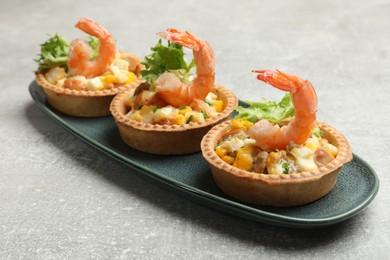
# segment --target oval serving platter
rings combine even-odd
[[[224,212],[248,219],[274,225],[307,228],[327,226],[341,222],[354,216],[367,206],[375,197],[379,188],[379,180],[374,170],[365,161],[355,154],[353,160],[342,168],[335,186],[326,196],[312,203],[302,206],[282,208],[255,206],[242,203],[222,193],[213,181],[209,166],[200,153],[176,156],[163,156],[144,153],[133,149],[124,144],[120,136],[113,117],[85,118],[71,117],[56,111],[47,104],[43,90],[33,81],[28,88],[33,100],[40,109],[57,123],[82,140],[108,155],[141,173],[148,180],[177,192],[197,202]]]

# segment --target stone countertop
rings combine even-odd
[[[390,201],[388,168],[390,157],[390,124],[386,114],[390,109],[390,2],[381,0],[365,1],[234,1],[171,1],[163,5],[161,1],[107,1],[97,0],[89,4],[85,1],[15,1],[0,1],[0,29],[2,41],[0,52],[0,131],[0,259],[7,259],[176,259],[256,259],[260,258],[269,259],[388,259]],[[355,153],[367,161],[378,174],[382,186],[375,200],[359,214],[348,220],[328,228],[306,229],[284,228],[246,220],[203,206],[142,179],[139,173],[115,161],[76,138],[39,110],[27,92],[37,65],[33,61],[39,51],[39,45],[47,39],[47,34],[59,33],[70,39],[83,35],[73,27],[79,17],[86,17],[98,21],[115,35],[118,48],[132,52],[142,58],[157,41],[155,33],[170,27],[188,30],[208,40],[216,54],[216,81],[230,89],[242,100],[252,100],[261,98],[278,99],[284,94],[257,81],[252,73],[251,69],[278,69],[309,79],[315,87],[319,98],[318,118],[334,126],[348,138]]]

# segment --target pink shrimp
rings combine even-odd
[[[298,144],[302,144],[309,138],[310,134],[316,123],[317,99],[316,93],[311,83],[296,76],[287,74],[280,71],[275,72],[267,70],[256,70],[252,72],[258,73],[257,78],[275,87],[284,91],[289,91],[290,93],[295,110],[295,117],[288,123],[290,124],[280,127],[279,125],[270,123],[268,120],[260,120],[250,128],[248,132],[251,138],[256,140],[256,145],[265,150],[285,149],[291,142]]]
[[[94,36],[99,39],[100,43],[98,56],[94,59],[90,60],[92,49],[90,45],[84,40],[80,39],[76,39],[71,42],[70,50],[68,56],[69,75],[77,75],[84,76],[87,78],[91,78],[102,75],[107,69],[114,59],[116,51],[115,43],[111,34],[104,28],[92,21],[84,18],[82,18],[77,22],[76,27],[90,35]]]
[[[196,67],[196,76],[193,81],[188,84],[183,83],[172,73],[165,73],[160,76],[156,83],[156,90],[163,99],[169,104],[177,107],[190,104],[195,99],[204,99],[211,90],[214,84],[215,74],[215,61],[214,54],[210,46],[207,42],[188,32],[181,32],[176,29],[169,29],[164,32],[157,33],[159,36],[163,38],[193,50],[193,54]]]

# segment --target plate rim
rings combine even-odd
[[[58,124],[83,141],[107,155],[131,168],[141,172],[156,184],[160,184],[164,183],[163,187],[167,185],[172,189],[179,190],[194,201],[202,204],[208,207],[241,217],[264,223],[281,226],[305,228],[323,227],[341,222],[354,216],[371,203],[378,193],[380,185],[379,178],[372,166],[359,156],[353,153],[353,160],[367,167],[370,173],[374,178],[374,185],[366,198],[357,206],[341,214],[329,217],[321,218],[312,218],[292,217],[277,213],[270,212],[252,207],[243,203],[237,202],[199,189],[187,184],[182,183],[166,176],[159,174],[148,169],[141,164],[132,161],[121,154],[105,146],[94,139],[80,132],[68,123],[58,114],[45,104],[41,99],[45,100],[44,92],[38,94],[40,86],[33,80],[29,86],[29,92],[36,105],[47,115],[51,118]],[[213,207],[209,204],[215,204],[223,207]]]

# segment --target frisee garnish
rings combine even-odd
[[[245,101],[248,105],[248,107],[239,106],[235,108],[236,113],[235,118],[239,118],[246,119],[252,122],[256,122],[262,119],[265,119],[273,123],[278,123],[287,118],[293,117],[295,112],[294,107],[292,103],[290,94],[288,92],[282,99],[279,103],[269,100],[263,98],[263,102],[257,102]]]
[[[35,71],[38,73],[43,72],[55,67],[63,67],[67,72],[68,68],[68,55],[70,47],[70,42],[63,37],[56,34],[53,36],[48,35],[50,37],[45,43],[41,44],[41,51],[38,55],[38,59],[33,60],[38,63],[38,69]],[[92,47],[91,59],[97,58],[100,43],[99,39],[93,36],[89,36],[87,43]]]
[[[167,46],[163,46],[161,38],[156,45],[151,48],[152,53],[145,57],[142,63],[146,68],[140,72],[142,76],[148,83],[152,85],[155,80],[164,72],[171,72],[176,74],[180,80],[184,83],[188,83],[192,75],[191,70],[195,65],[194,59],[189,64],[185,61],[184,56],[183,46],[177,44],[169,41],[167,41]]]
[[[66,39],[56,34],[49,38],[45,43],[41,44],[41,52],[38,56],[38,58],[34,60],[38,63],[38,68],[36,72],[42,72],[54,67],[62,67],[67,70],[67,66],[68,58],[67,56],[69,51],[69,43]]]

